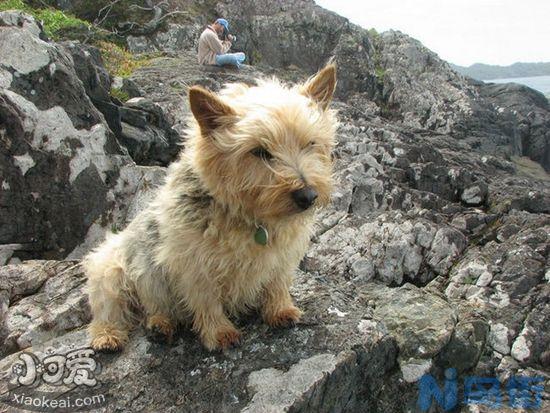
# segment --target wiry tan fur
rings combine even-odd
[[[265,321],[274,327],[298,321],[301,313],[294,305],[289,292],[293,274],[308,246],[315,208],[329,203],[331,188],[331,152],[337,122],[334,111],[327,109],[336,85],[335,66],[330,64],[304,84],[290,88],[274,80],[259,80],[257,87],[230,83],[217,95],[199,87],[190,88],[190,105],[194,116],[191,120],[185,149],[178,160],[169,167],[166,182],[160,189],[156,198],[123,232],[109,237],[101,246],[86,257],[84,263],[88,278],[88,291],[93,317],[89,330],[95,350],[113,351],[121,349],[127,341],[130,329],[144,315],[146,328],[170,339],[176,324],[189,321],[207,349],[223,348],[238,342],[240,334],[228,317],[251,308],[260,308]],[[294,203],[291,193],[307,185],[319,194],[313,207],[303,211]],[[264,226],[269,232],[269,242],[266,246],[255,243],[254,236],[258,225]],[[254,150],[261,147],[270,152],[272,159],[258,157]]]

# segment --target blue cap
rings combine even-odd
[[[222,18],[220,18],[216,20],[216,22],[224,27],[226,31],[229,31],[229,25],[228,21]]]

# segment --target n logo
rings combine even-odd
[[[419,396],[417,401],[417,405],[422,412],[427,412],[431,405],[434,399],[444,411],[449,411],[457,407],[458,401],[457,370],[453,368],[449,369],[445,370],[445,379],[443,391],[438,385],[434,377],[430,375],[423,375],[419,381]]]

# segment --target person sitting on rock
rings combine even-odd
[[[229,35],[229,24],[227,20],[219,18],[212,24],[206,27],[199,38],[198,51],[198,59],[200,64],[205,65],[215,65],[219,66],[230,65],[239,68],[245,59],[245,54],[240,52],[238,53],[227,53],[232,44],[231,42],[235,40],[235,36]],[[220,40],[219,36],[223,36],[223,40]]]

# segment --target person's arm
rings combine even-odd
[[[222,41],[223,51],[222,53],[226,53],[230,49],[232,45],[231,41],[227,40],[223,40],[225,41]]]
[[[231,46],[231,42],[227,41],[220,41],[216,34],[212,32],[207,37],[207,41],[209,48],[213,50],[216,54],[223,54],[227,52],[230,48]]]

